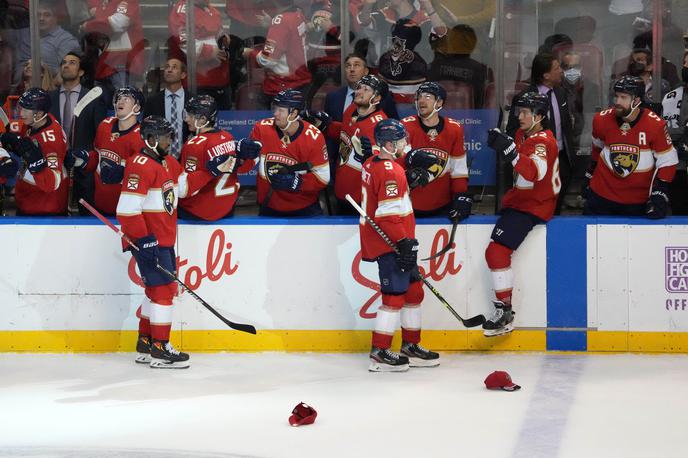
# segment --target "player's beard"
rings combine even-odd
[[[628,117],[631,113],[631,108],[624,108],[617,105],[614,106],[616,117],[622,119]]]

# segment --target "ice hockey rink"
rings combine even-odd
[[[686,457],[688,442],[686,429],[688,360],[684,355],[495,353],[442,353],[441,367],[412,369],[406,373],[368,373],[366,354],[278,353],[234,353],[192,354],[192,367],[187,370],[155,370],[135,364],[131,353],[93,354],[0,354],[0,456],[43,457],[333,457]],[[514,392],[485,390],[483,379],[494,370],[507,370],[522,390]],[[287,423],[292,408],[301,400],[313,406],[319,414],[313,426],[292,427]]]

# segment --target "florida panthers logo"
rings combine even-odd
[[[613,144],[609,146],[609,160],[613,171],[618,177],[625,178],[634,172],[638,165],[640,157],[640,149],[638,146],[625,144]]]
[[[437,158],[437,163],[431,166],[427,169],[430,175],[429,183],[440,177],[444,172],[448,164],[449,155],[447,152],[440,149],[423,147],[422,150],[432,154]]]
[[[165,210],[168,214],[172,215],[175,209],[175,202],[174,185],[173,181],[169,180],[162,184],[161,190],[163,202],[163,206]]]
[[[280,169],[296,164],[297,162],[294,158],[278,153],[267,153],[263,162],[262,174],[270,181],[270,177],[277,173],[279,173]]]
[[[345,132],[341,132],[340,136],[339,155],[340,160],[339,161],[339,165],[343,165],[347,163],[350,155],[351,155],[353,149],[353,145],[350,137]]]

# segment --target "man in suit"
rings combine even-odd
[[[77,50],[66,53],[60,64],[60,73],[63,84],[57,89],[49,92],[51,104],[50,112],[63,127],[67,138],[67,148],[72,149],[91,150],[97,128],[106,115],[107,107],[105,100],[101,97],[95,100],[86,106],[77,119],[73,117],[75,107],[78,101],[87,94],[90,89],[81,85],[81,80],[85,72],[82,66],[82,56]],[[94,186],[92,174],[85,174],[75,169],[73,195],[77,201],[82,197],[92,203],[92,199]],[[79,210],[81,214],[90,214],[80,206]]]
[[[327,94],[325,100],[324,110],[330,117],[332,121],[342,121],[344,111],[353,101],[355,88],[359,80],[364,76],[369,74],[369,69],[367,65],[365,57],[360,54],[354,52],[347,55],[345,62],[345,73],[346,85],[338,89]],[[392,96],[388,94],[383,99],[380,104],[380,109],[385,112],[388,118],[399,119],[397,108]],[[331,170],[334,172],[337,166],[339,142],[331,139],[327,138],[327,146],[329,154]],[[330,184],[334,186],[334,173],[331,173],[332,178]]]
[[[549,53],[540,53],[534,57],[532,67],[531,82],[529,86],[513,98],[506,130],[507,134],[513,137],[519,125],[518,116],[515,105],[516,101],[526,92],[537,92],[547,95],[550,100],[550,108],[547,115],[549,126],[556,138],[559,151],[559,173],[561,180],[561,188],[558,199],[555,214],[559,214],[570,182],[576,152],[573,146],[573,140],[572,119],[565,90],[561,87],[563,72],[558,59]]]
[[[165,84],[165,89],[149,97],[146,102],[144,109],[144,116],[157,115],[165,118],[173,126],[175,133],[175,138],[170,148],[170,152],[175,158],[179,158],[182,146],[186,141],[189,135],[189,131],[188,127],[184,121],[183,110],[185,105],[189,98],[188,92],[184,88],[182,82],[187,78],[186,68],[186,64],[177,58],[169,58],[166,63],[163,74],[163,80]]]

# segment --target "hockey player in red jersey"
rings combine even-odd
[[[410,116],[402,120],[407,132],[412,150],[406,156],[407,178],[412,189],[411,198],[416,216],[432,216],[450,213],[457,222],[466,218],[471,214],[472,198],[468,193],[468,170],[464,144],[464,129],[456,120],[439,115],[446,99],[446,90],[436,82],[427,82],[420,85],[416,93],[416,103],[417,115]]]
[[[430,367],[439,365],[439,355],[420,346],[421,330],[421,304],[424,294],[418,272],[417,261],[418,242],[415,238],[415,222],[404,168],[395,161],[407,147],[406,133],[402,124],[398,120],[388,119],[377,124],[374,130],[375,141],[380,148],[379,154],[367,159],[362,168],[362,207],[366,212],[398,247],[399,255],[394,252],[362,217],[360,221],[361,252],[363,260],[378,263],[382,298],[382,306],[378,309],[371,347],[369,371],[406,371],[410,367]],[[400,323],[402,330],[401,355],[390,350],[392,338]]]
[[[299,91],[288,89],[277,94],[273,101],[273,117],[262,120],[256,124],[251,133],[251,139],[258,141],[262,146],[259,160],[257,186],[257,195],[261,216],[307,216],[322,215],[322,210],[319,203],[319,192],[328,185],[330,177],[328,157],[323,134],[313,125],[301,119],[300,115],[304,108],[304,95]]]
[[[332,121],[326,129],[328,137],[340,140],[339,153],[339,159],[335,177],[335,195],[338,201],[338,213],[343,214],[352,214],[351,206],[344,200],[347,194],[351,195],[357,202],[361,201],[361,166],[373,152],[370,139],[374,137],[374,130],[376,125],[387,117],[380,107],[380,102],[387,96],[388,88],[387,83],[372,75],[364,75],[357,84],[353,102],[345,111],[341,122]]]
[[[254,164],[253,160],[257,158],[260,152],[260,143],[249,139],[236,141],[230,133],[216,128],[217,105],[214,99],[206,94],[190,98],[185,107],[187,124],[193,135],[182,148],[180,162],[186,173],[189,195],[180,195],[179,214],[181,218],[213,221],[232,215],[240,186],[236,173],[250,170]],[[225,165],[226,174],[219,170],[218,165],[227,161],[231,162]]]
[[[667,128],[666,122],[649,109],[641,107],[646,85],[640,77],[624,76],[614,83],[615,106],[596,114],[593,119],[592,137],[593,141],[591,163],[586,176],[589,181],[585,191],[586,201],[583,214],[592,215],[644,215],[651,219],[664,218],[669,210],[669,186],[675,176],[678,157]]]
[[[121,188],[122,179],[125,167],[129,158],[139,152],[145,146],[140,134],[140,129],[137,117],[144,104],[144,96],[140,90],[131,86],[119,88],[113,97],[113,105],[115,109],[115,116],[104,119],[99,126],[96,133],[93,150],[69,150],[67,159],[69,165],[87,172],[95,173],[94,206],[103,213],[109,215],[114,215],[116,210]]]
[[[489,130],[488,145],[505,158],[514,168],[515,179],[513,188],[508,191],[503,198],[501,214],[492,232],[491,239],[485,253],[487,264],[491,272],[496,298],[493,302],[495,308],[494,315],[483,324],[484,334],[489,337],[505,334],[513,330],[514,313],[512,307],[513,274],[511,267],[511,257],[535,225],[549,220],[553,216],[561,184],[559,173],[558,151],[556,139],[546,125],[549,100],[546,95],[528,91],[517,100],[516,105],[520,127],[516,132],[516,140],[496,129]]]
[[[25,165],[15,186],[15,196],[18,215],[65,215],[67,211],[68,189],[68,179],[64,165],[66,150],[66,139],[62,127],[50,113],[50,97],[45,90],[38,88],[31,88],[18,99],[21,120],[27,128],[25,136],[20,137],[12,133],[3,133],[0,139],[4,148],[23,158]]]
[[[178,188],[184,186],[179,181],[182,170],[178,162],[168,154],[175,130],[163,117],[149,116],[142,121],[140,132],[146,146],[129,160],[125,168],[121,195],[117,208],[117,217],[123,233],[135,242],[140,251],[131,250],[145,286],[145,298],[137,313],[139,320],[139,332],[136,363],[150,363],[151,368],[189,368],[189,355],[178,351],[169,343],[174,298],[177,291],[177,283],[155,267],[159,265],[171,272],[176,272],[176,257],[174,249],[177,232],[177,216]]]
[[[294,89],[304,92],[307,86],[312,81],[312,76],[307,66],[307,49],[306,40],[307,26],[303,11],[308,9],[311,2],[307,0],[294,0],[294,6],[286,11],[275,16],[268,30],[266,39],[263,49],[259,52],[250,48],[244,48],[244,56],[249,60],[255,59],[258,65],[265,69],[265,78],[263,82],[264,101],[265,108],[269,107],[272,99],[276,94],[285,89]]]

